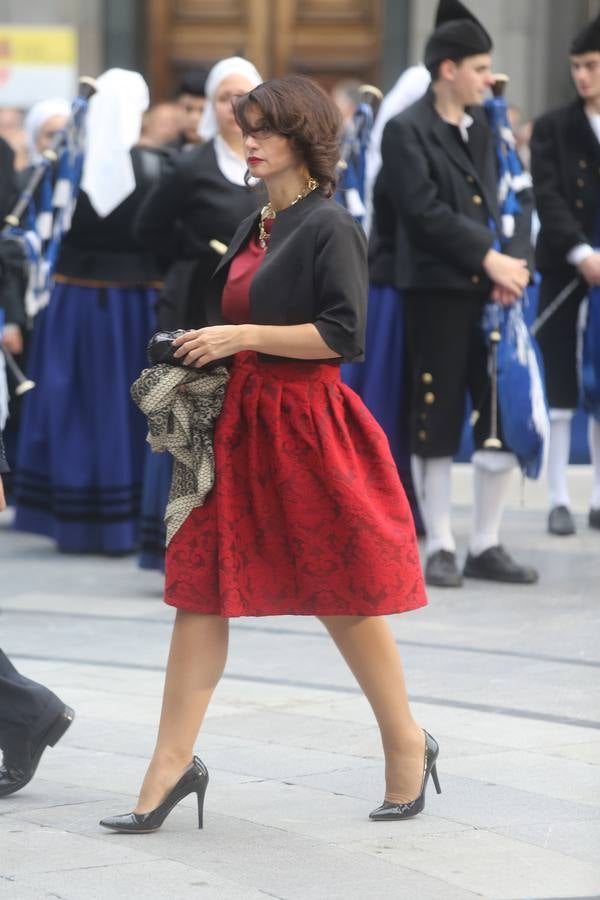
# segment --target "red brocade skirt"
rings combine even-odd
[[[308,362],[261,363],[254,352],[243,352],[236,357],[215,432],[215,484],[204,505],[194,510],[172,539],[166,553],[165,603],[185,610],[228,617],[289,614],[325,616],[338,615],[373,616],[412,610],[427,603],[411,512],[385,436],[358,396],[340,380],[339,366]]]

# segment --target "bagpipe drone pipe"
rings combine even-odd
[[[600,423],[600,287],[596,286],[590,289],[585,307],[585,319],[582,331],[580,369],[582,400],[584,409]]]
[[[360,87],[361,100],[357,106],[351,121],[342,135],[340,159],[337,166],[338,184],[336,195],[336,200],[346,207],[358,222],[362,224],[366,213],[365,200],[366,178],[366,157],[376,110],[383,97],[382,93],[376,86],[365,84]]]
[[[490,301],[484,308],[481,325],[488,342],[489,354],[491,405],[491,422],[490,435],[483,445],[491,449],[507,449],[515,453],[524,476],[534,479],[538,477],[543,467],[549,436],[549,423],[540,350],[525,323],[522,298],[508,308]],[[485,108],[494,137],[498,164],[498,198],[501,216],[502,232],[497,241],[497,249],[502,249],[503,243],[513,237],[516,217],[522,212],[518,197],[519,192],[531,186],[530,176],[524,171],[518,156],[509,122],[504,90],[508,80],[507,76],[496,76],[492,99],[486,101]],[[498,436],[498,414],[501,418],[505,447]],[[479,414],[476,409],[473,419]]]
[[[588,292],[587,299],[582,305],[581,310],[579,358],[581,398],[583,407],[588,414],[592,415],[595,420],[600,421],[600,286],[591,286]],[[596,251],[600,250],[600,208],[597,214],[595,227],[594,244]]]
[[[3,290],[9,297],[22,296],[24,287],[26,318],[33,318],[48,302],[52,285],[52,279],[63,234],[69,230],[81,179],[84,151],[84,122],[89,100],[96,91],[95,80],[83,76],[79,82],[79,92],[72,105],[71,117],[64,128],[56,134],[50,147],[42,153],[42,159],[34,167],[29,178],[14,207],[5,218],[0,237],[0,262],[3,280]]]

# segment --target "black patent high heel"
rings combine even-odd
[[[416,799],[408,803],[398,804],[386,800],[381,806],[371,812],[369,818],[374,821],[388,821],[406,819],[417,815],[424,809],[426,788],[429,777],[431,774],[437,794],[442,793],[438,777],[436,764],[439,753],[439,746],[437,742],[428,732],[424,731],[425,737],[425,746],[423,779],[420,794]]]
[[[163,823],[169,813],[182,799],[192,793],[197,793],[198,811],[198,828],[203,829],[203,812],[204,798],[209,779],[207,768],[198,757],[194,756],[192,761],[176,784],[169,792],[159,806],[147,813],[130,813],[106,818],[100,821],[100,825],[113,831],[133,833],[146,833],[157,830]]]

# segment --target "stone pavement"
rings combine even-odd
[[[546,536],[539,490],[527,487],[525,509],[513,508],[505,520],[505,543],[544,572],[539,585],[523,588],[471,582],[460,590],[431,590],[429,608],[391,620],[402,651],[415,713],[440,742],[441,797],[429,791],[425,814],[405,823],[374,824],[366,818],[384,792],[381,753],[371,712],[317,620],[306,618],[234,620],[229,662],[196,748],[211,772],[203,831],[198,831],[192,799],[183,802],[155,835],[112,835],[97,827],[101,815],[129,811],[153,746],[172,612],[160,602],[161,577],[137,570],[134,559],[59,556],[47,540],[9,531],[10,512],[0,517],[0,644],[24,673],[49,685],[76,709],[77,720],[58,746],[45,752],[35,780],[21,792],[0,801],[0,900],[139,898],[146,900],[372,900],[455,900],[480,897],[498,900],[600,897],[600,534],[584,527],[586,470],[574,475],[580,530],[573,539]],[[463,546],[468,524],[465,469],[458,476],[457,532]]]

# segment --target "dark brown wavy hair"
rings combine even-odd
[[[287,137],[311,176],[319,182],[319,191],[328,198],[335,192],[337,179],[335,169],[340,157],[341,116],[335,104],[321,87],[307,77],[299,75],[290,75],[266,81],[238,99],[235,104],[235,118],[243,133],[250,134],[268,130]],[[248,120],[248,114],[257,109],[261,115],[253,127]]]

